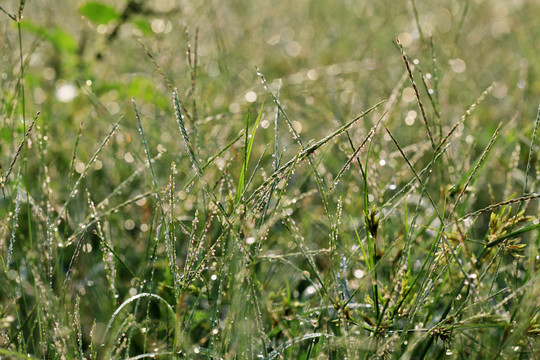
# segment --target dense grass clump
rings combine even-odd
[[[436,359],[535,359],[540,352],[540,265],[539,158],[540,88],[538,3],[523,1],[364,2],[360,1],[153,1],[38,1],[1,4],[0,158],[0,358],[95,359],[187,358],[192,359]]]

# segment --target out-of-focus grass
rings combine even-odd
[[[361,2],[357,1],[158,1],[146,3],[131,0],[120,2],[24,2],[1,5],[0,134],[1,193],[0,356],[19,358],[266,358],[533,358],[539,349],[538,276],[540,239],[538,229],[538,119],[540,27],[535,17],[540,5],[532,1]]]

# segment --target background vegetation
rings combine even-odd
[[[0,135],[1,193],[0,200],[0,357],[61,359],[120,358],[305,359],[402,358],[537,358],[540,349],[539,278],[540,252],[538,135],[540,80],[539,2],[526,0],[416,1],[220,1],[206,0],[44,1],[1,2]]]

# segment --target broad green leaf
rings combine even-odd
[[[121,15],[112,7],[108,5],[98,2],[91,1],[85,3],[79,7],[79,13],[85,17],[90,21],[96,25],[105,24],[109,23],[112,20],[118,20]]]
[[[137,18],[131,21],[133,24],[133,25],[137,27],[144,35],[153,35],[153,32],[149,23],[146,19],[142,18]]]
[[[35,34],[43,36],[46,40],[50,42],[59,50],[64,52],[75,53],[77,50],[77,42],[75,38],[70,34],[58,26],[54,26],[49,28],[44,28],[25,20],[20,22],[22,30]]]

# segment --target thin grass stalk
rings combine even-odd
[[[367,135],[362,142],[354,152],[349,158],[338,173],[334,179],[334,180],[329,188],[329,193],[333,190],[339,181],[341,177],[350,166],[351,163],[357,158],[359,153],[363,150],[366,143],[371,140],[383,118],[386,116],[387,112],[386,110],[374,126],[370,130]]]
[[[276,108],[276,114],[274,120],[275,131],[274,134],[274,150],[273,154],[274,160],[274,172],[278,171],[281,160],[281,155],[279,152],[279,123],[280,113],[279,108]],[[267,200],[264,204],[261,218],[258,225],[260,226],[266,218],[267,213],[277,181],[276,178],[271,184]],[[279,102],[281,98],[281,87],[282,85],[280,80],[280,85],[278,89],[277,98]],[[257,248],[260,248],[260,238],[257,245]]]
[[[486,207],[464,215],[457,220],[461,222],[471,217],[475,217],[482,214],[482,213],[489,212],[499,207],[528,201],[535,199],[540,199],[540,193],[533,193],[517,198],[516,198],[490,205]]]
[[[73,149],[72,155],[69,167],[68,176],[68,185],[71,185],[73,177],[75,173],[75,162],[77,157],[77,153],[82,132],[84,124],[84,121],[81,121],[78,131],[77,135]]]
[[[528,191],[528,181],[531,168],[531,165],[533,157],[533,153],[535,146],[537,134],[538,129],[540,121],[540,106],[539,106],[536,119],[530,146],[529,151],[526,169],[525,178],[525,182],[523,191],[523,195],[527,195]]]
[[[101,223],[101,221],[97,220],[96,225],[96,229],[94,231],[100,239],[100,242],[102,254],[102,262],[103,260],[107,280],[110,293],[110,301],[114,304],[118,295],[115,285],[116,273],[116,269],[114,261],[112,261],[112,256],[117,256],[107,246],[103,244],[103,242],[107,243],[103,230]],[[91,198],[89,191],[87,189],[87,198],[91,213],[94,218],[98,218],[98,216],[95,205]]]
[[[132,101],[134,108],[135,114],[138,122],[139,132],[142,138],[146,156],[147,158],[149,168],[151,174],[153,187],[156,192],[156,196],[160,207],[161,214],[164,215],[163,203],[159,192],[157,192],[158,186],[156,176],[152,165],[152,161],[147,142],[142,123],[136,103],[133,97]]]
[[[17,193],[14,212],[13,213],[13,222],[11,234],[10,239],[10,243],[8,248],[8,252],[7,256],[6,263],[4,263],[4,268],[7,275],[7,270],[10,264],[13,251],[13,247],[15,242],[16,236],[16,230],[18,227],[18,217],[20,210],[21,190],[21,186],[20,169],[17,177],[18,181],[17,189]]]
[[[88,171],[95,161],[102,150],[108,143],[110,139],[115,132],[119,126],[121,120],[120,118],[113,126],[105,138],[98,147],[76,181],[74,185],[72,186],[67,199],[64,203],[57,216],[54,223],[57,223],[64,213],[64,212],[69,204],[75,196],[78,190],[77,189],[79,185],[82,180],[86,176]]]
[[[202,171],[198,161],[196,158],[184,124],[183,118],[183,114],[181,108],[178,98],[178,92],[176,88],[173,92],[173,103],[175,111],[176,119],[181,131],[185,146],[192,164],[193,168],[194,168],[199,179],[202,179]]]
[[[424,183],[421,179],[419,175],[416,171],[413,166],[410,162],[400,146],[397,141],[387,127],[383,125],[388,134],[402,155],[402,156],[420,184],[421,184],[422,188],[426,189],[426,193],[430,201],[430,202],[442,223],[443,220],[437,206],[436,205],[434,201],[426,187]]]
[[[480,158],[474,167],[472,172],[471,172],[461,190],[458,195],[453,207],[453,211],[454,213],[458,204],[469,185],[471,181],[480,167],[482,165],[488,154],[498,135],[498,133],[502,125],[502,121],[498,126],[491,138],[490,141],[484,150]]]
[[[32,130],[35,123],[35,120],[40,113],[38,112],[36,115],[36,117],[29,127],[24,136],[11,163],[5,176],[2,180],[1,187],[2,185],[2,190],[4,190],[5,185],[9,177],[18,158]]]
[[[215,160],[219,157],[235,144],[238,140],[244,136],[245,136],[245,130],[242,130],[237,136],[226,145],[218,152],[206,161],[206,163],[201,167],[201,171],[204,172],[209,166],[213,164]],[[183,188],[184,190],[189,189],[197,178],[197,175],[193,175]]]
[[[401,52],[403,60],[405,64],[412,86],[414,90],[418,106],[421,112],[423,121],[429,138],[433,149],[436,150],[435,144],[423,105],[420,99],[419,93],[409,62],[408,58],[401,44],[397,38],[396,42]]]
[[[298,144],[303,151],[304,149],[304,145],[299,134],[298,134],[287,114],[281,105],[281,104],[275,95],[270,89],[266,80],[266,79],[257,66],[256,68],[258,77],[260,77],[265,89],[269,92],[277,106],[279,110],[283,115],[288,125],[289,130],[291,133],[293,138]],[[330,224],[332,221],[329,210],[328,192],[326,184],[320,175],[314,163],[310,153],[306,154],[306,158],[309,164],[313,171],[319,191],[323,205],[327,214]]]
[[[376,104],[333,132],[324,138],[313,144],[306,146],[306,148],[301,150],[298,155],[283,165],[268,178],[253,192],[248,201],[250,201],[263,190],[273,181],[292,165],[298,161],[302,161],[317,150],[334,138],[347,130],[360,119],[366,116],[386,101],[384,100]]]

